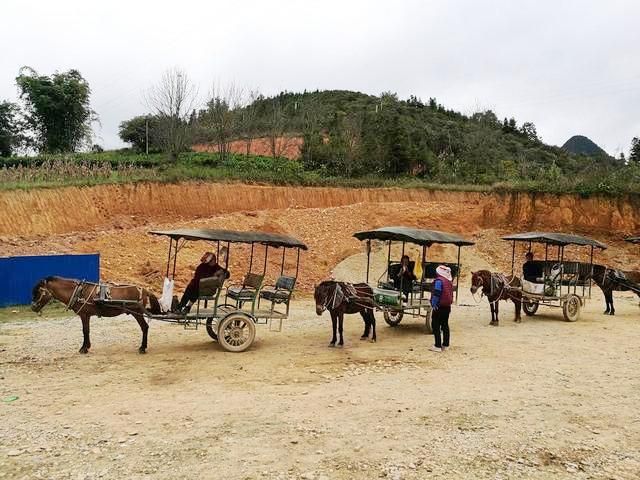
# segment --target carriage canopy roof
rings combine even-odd
[[[299,248],[307,251],[307,246],[301,241],[293,237],[279,234],[256,231],[248,232],[228,230],[206,229],[176,229],[178,230],[156,231],[148,232],[153,235],[158,235],[167,236],[175,240],[184,239],[193,241],[198,240],[227,242],[232,243],[256,243],[272,247]]]
[[[563,246],[572,245],[596,247],[602,249],[607,249],[606,245],[593,239],[576,235],[559,233],[541,232],[526,232],[524,233],[514,234],[503,237],[503,240],[514,241],[539,243]]]
[[[429,246],[435,243],[442,244],[453,244],[460,247],[474,245],[474,242],[469,241],[455,234],[433,230],[428,230],[399,226],[384,227],[374,230],[358,232],[352,236],[360,240],[367,240],[400,241]]]
[[[628,243],[629,242],[637,244],[640,244],[640,236],[636,236],[632,237],[629,237],[625,239]]]

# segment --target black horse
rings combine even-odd
[[[600,265],[593,265],[593,277],[594,281],[602,291],[604,295],[606,308],[604,314],[607,315],[615,315],[615,311],[613,299],[613,291],[632,291],[640,297],[640,272],[630,271],[622,271]]]
[[[337,339],[336,330],[338,330],[340,338],[338,343],[341,347],[344,343],[343,336],[343,320],[344,314],[360,313],[366,326],[360,340],[368,339],[370,331],[372,331],[372,342],[376,342],[376,336],[373,295],[371,287],[365,283],[353,284],[331,280],[327,280],[316,286],[314,294],[316,305],[316,312],[319,316],[327,309],[331,315],[333,335],[329,346],[335,346]]]

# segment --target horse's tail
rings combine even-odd
[[[147,290],[145,288],[144,293],[148,300],[149,309],[147,306],[147,302],[144,302],[144,307],[147,313],[156,314],[161,314],[162,312],[160,304],[156,296]]]

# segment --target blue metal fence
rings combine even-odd
[[[11,257],[0,257],[0,306],[29,304],[31,300],[32,288],[42,278],[53,275],[71,278],[83,279],[89,281],[99,281],[99,254],[80,254],[76,255],[19,256]]]

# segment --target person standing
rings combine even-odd
[[[451,269],[447,266],[441,265],[436,268],[436,277],[433,283],[431,294],[432,318],[432,326],[435,342],[430,350],[436,352],[441,352],[449,348],[450,340],[450,332],[448,322],[453,301],[453,287]]]

